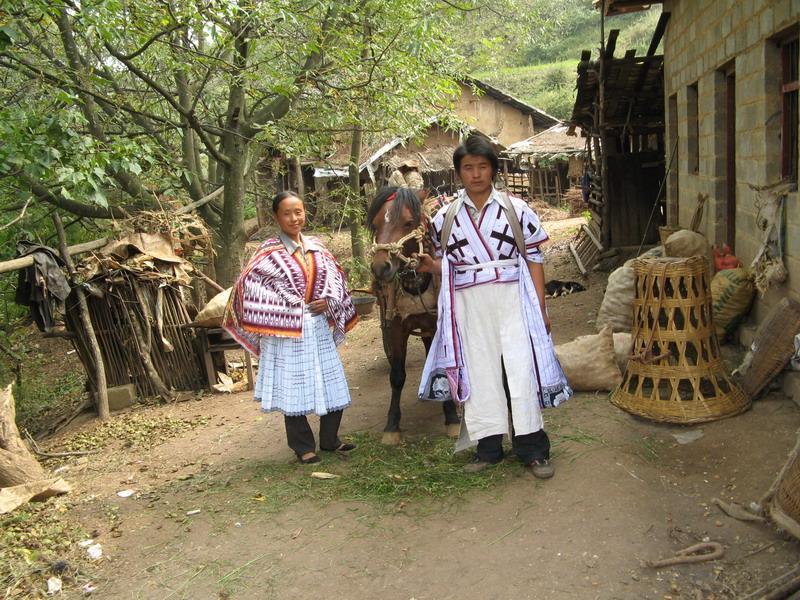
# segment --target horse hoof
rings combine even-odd
[[[458,424],[447,424],[446,429],[447,437],[455,439],[459,438],[461,425],[457,423]]]
[[[382,444],[386,445],[395,446],[401,444],[401,436],[400,432],[384,432],[382,438]]]

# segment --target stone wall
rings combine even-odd
[[[678,137],[677,151],[673,169],[679,169],[667,182],[668,214],[671,224],[688,227],[696,208],[698,193],[708,194],[701,231],[715,244],[727,243],[726,97],[726,76],[732,71],[735,75],[735,156],[736,186],[735,251],[746,266],[752,261],[760,246],[756,221],[755,194],[750,185],[761,186],[777,182],[780,177],[781,73],[780,49],[772,38],[800,21],[800,3],[796,0],[664,0],[663,11],[672,13],[664,38],[667,149],[673,148],[675,131]],[[800,300],[800,209],[795,192],[788,197],[785,265],[789,271],[788,281],[758,301],[751,318],[759,322],[770,306],[786,294]],[[697,88],[697,169],[692,168],[693,135],[688,110],[694,84]]]

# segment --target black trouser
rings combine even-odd
[[[524,435],[516,435],[512,427],[512,447],[515,454],[526,464],[535,459],[549,459],[550,453],[550,443],[549,438],[544,429]],[[488,462],[498,462],[504,457],[504,453],[502,444],[503,434],[498,434],[481,438],[478,442],[476,453],[479,459]],[[509,413],[511,413],[510,395],[504,364],[502,370],[503,385],[506,397]]]
[[[305,415],[295,416],[284,416],[288,446],[295,452],[298,457],[310,452],[315,452],[316,446],[313,433]],[[338,436],[338,431],[344,410],[338,410],[327,414],[320,417],[319,437],[320,441],[320,448],[326,450],[336,450],[342,443]]]

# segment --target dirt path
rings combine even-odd
[[[554,443],[555,479],[538,483],[513,463],[503,466],[502,476],[485,490],[443,500],[413,500],[379,508],[370,502],[298,500],[280,508],[268,502],[277,482],[263,475],[265,466],[287,464],[294,458],[284,443],[281,417],[261,414],[249,393],[222,395],[144,411],[150,418],[171,417],[203,422],[185,433],[145,450],[115,450],[96,459],[71,459],[66,474],[79,488],[70,498],[70,511],[103,545],[104,559],[96,565],[93,581],[100,598],[315,598],[423,600],[496,598],[735,598],[790,569],[800,561],[800,546],[777,535],[772,527],[732,520],[711,504],[714,497],[749,504],[767,489],[794,442],[800,414],[794,402],[771,394],[741,416],[695,428],[703,437],[683,446],[673,436],[687,428],[659,425],[633,418],[610,405],[605,394],[579,394],[565,406],[544,415]],[[343,419],[342,433],[368,432],[378,436],[383,427],[388,398],[388,367],[382,354],[377,321],[371,317],[356,328],[341,351],[355,402]],[[591,331],[606,279],[600,274],[589,277],[588,291],[550,301],[557,343]],[[416,342],[410,352],[408,383],[403,400],[403,427],[408,441],[445,435],[440,407],[414,400],[423,357],[422,345]],[[723,560],[656,571],[643,564],[704,539],[722,542],[726,551]],[[575,268],[563,251],[549,256],[548,277],[577,280]],[[319,470],[336,470],[336,458],[326,457]],[[137,492],[121,500],[115,493],[127,487]]]

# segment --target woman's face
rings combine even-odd
[[[295,240],[298,237],[305,223],[305,212],[303,202],[298,197],[290,196],[285,198],[279,203],[277,212],[274,215],[276,222],[283,232]]]

